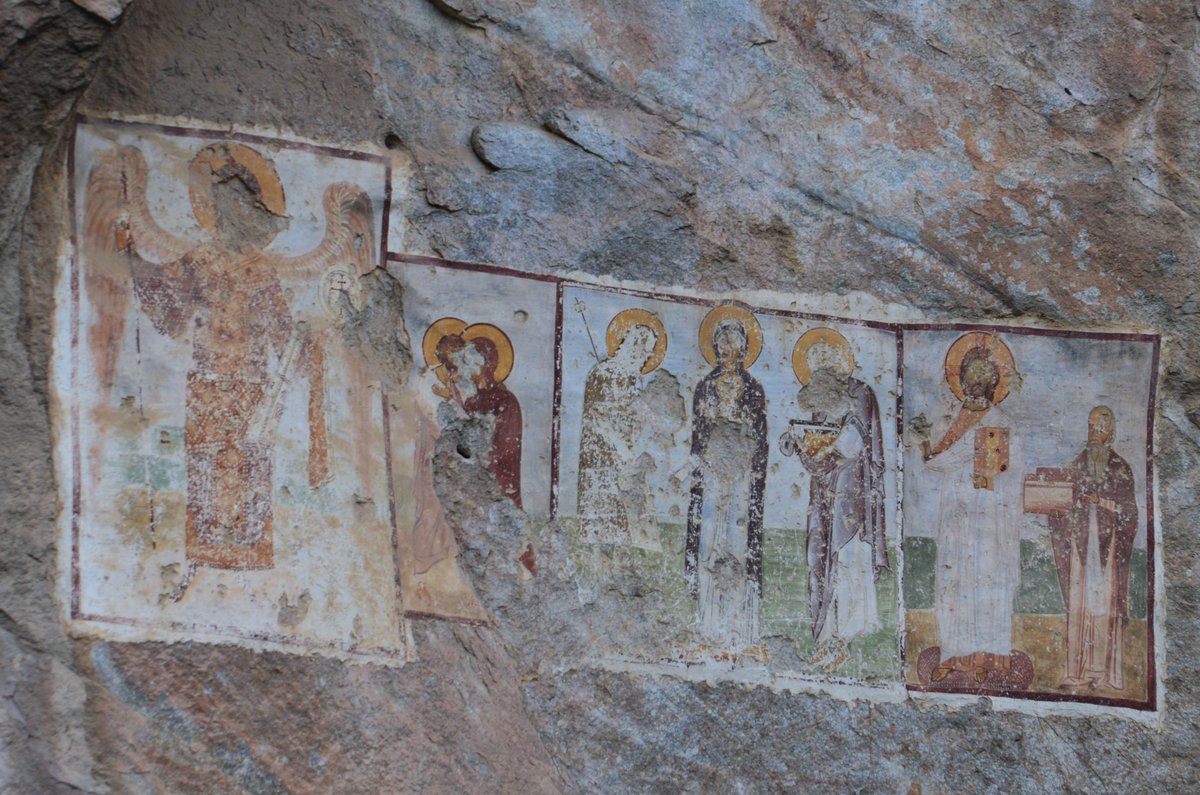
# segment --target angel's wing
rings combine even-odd
[[[349,266],[355,273],[361,275],[376,267],[378,253],[374,236],[373,206],[370,198],[362,188],[351,183],[339,182],[331,185],[326,189],[323,201],[326,213],[326,229],[323,241],[311,251],[296,257],[278,257],[281,274],[300,270],[318,276],[333,265]]]
[[[123,258],[131,253],[155,263],[174,262],[197,245],[167,232],[155,220],[148,207],[146,194],[148,179],[148,169],[144,156],[136,147],[122,146],[99,154],[90,173],[85,201],[84,244],[91,255]]]
[[[196,246],[163,230],[150,214],[146,199],[148,169],[143,155],[137,148],[124,146],[97,154],[89,175],[84,200],[83,234],[81,241],[84,280],[88,300],[94,309],[93,319],[88,329],[88,344],[101,386],[109,390],[113,384],[136,275],[154,272],[159,263],[174,262]]]

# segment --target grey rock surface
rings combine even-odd
[[[780,2],[660,3],[512,0],[282,0],[241,3],[193,0],[76,3],[35,0],[5,4],[0,27],[0,473],[0,787],[12,792],[643,791],[1057,791],[1186,792],[1200,787],[1197,661],[1200,657],[1200,549],[1197,496],[1200,377],[1197,307],[1200,116],[1197,6],[1187,2],[1007,3]],[[401,207],[408,230],[391,248],[546,273],[579,271],[674,286],[835,294],[857,289],[942,319],[1019,319],[1084,327],[1107,321],[1165,334],[1158,463],[1165,572],[1166,697],[1161,728],[1114,718],[1039,717],[994,711],[985,700],[958,712],[909,704],[850,704],[824,697],[593,671],[577,663],[587,648],[632,630],[638,615],[581,610],[569,578],[562,529],[535,525],[503,499],[487,472],[454,455],[454,434],[443,436],[437,484],[461,533],[462,555],[495,622],[486,629],[418,621],[414,633],[420,660],[399,670],[209,645],[120,644],[67,638],[54,596],[55,505],[47,386],[53,287],[65,219],[65,138],[71,113],[146,115],[264,128],[344,145],[386,144],[414,165]],[[510,562],[528,542],[536,545],[541,575],[518,582]],[[381,325],[370,318],[354,331],[359,341]]]

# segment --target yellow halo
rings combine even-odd
[[[441,364],[437,359],[436,352],[439,343],[445,336],[457,335],[461,336],[467,325],[463,320],[452,317],[443,317],[433,322],[425,332],[422,343],[422,348],[425,362],[428,367],[435,367]]]
[[[849,343],[843,335],[832,328],[818,327],[809,330],[799,337],[792,351],[792,367],[801,385],[807,385],[812,375],[807,356],[811,347],[817,344],[826,344],[836,349],[841,355],[841,375],[848,376],[854,372],[856,364],[854,355]]]
[[[229,178],[221,173],[230,166],[241,166],[258,184],[260,191],[259,200],[265,209],[276,216],[283,217],[285,213],[285,200],[283,187],[273,163],[255,150],[241,144],[227,141],[209,145],[196,153],[189,166],[189,196],[196,219],[203,228],[212,230],[216,224],[216,213],[212,196],[212,188],[218,181]]]
[[[477,323],[467,327],[460,333],[465,342],[478,338],[490,339],[496,348],[498,359],[493,378],[496,383],[502,383],[511,372],[514,362],[514,350],[511,342],[506,334],[499,328],[489,323]]]
[[[665,357],[668,345],[668,337],[663,324],[657,315],[641,308],[628,308],[614,316],[607,327],[606,344],[608,356],[614,355],[629,329],[639,325],[650,329],[655,335],[655,343],[651,355],[640,372],[648,374],[661,365]]]
[[[743,367],[748,370],[760,355],[764,343],[760,324],[750,311],[736,304],[726,304],[713,308],[703,319],[699,331],[699,343],[703,356],[710,365],[715,365],[717,361],[713,339],[718,324],[725,320],[734,320],[740,323],[746,333],[747,349]]]
[[[983,348],[987,351],[999,370],[999,378],[993,396],[993,405],[1000,403],[1009,393],[1011,379],[1015,369],[1015,363],[1010,349],[999,337],[987,332],[970,332],[958,338],[949,348],[945,360],[944,369],[947,382],[956,398],[963,400],[964,394],[961,378],[961,366],[962,360],[968,351],[974,348]]]

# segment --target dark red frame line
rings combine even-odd
[[[1141,700],[1054,693],[1008,691],[980,688],[949,688],[908,683],[905,671],[905,689],[917,692],[1010,698],[1022,700],[1083,703],[1152,711],[1157,707],[1157,673],[1155,663],[1154,601],[1155,597],[1155,504],[1153,490],[1153,442],[1161,336],[1149,333],[1076,330],[965,322],[943,323],[883,322],[798,311],[747,306],[754,313],[843,325],[854,325],[893,333],[897,341],[897,390],[896,403],[897,440],[903,437],[904,409],[903,398],[904,334],[911,331],[977,331],[1034,336],[1152,343],[1152,375],[1148,399],[1147,424],[1147,700]],[[560,470],[559,445],[562,398],[562,297],[564,288],[572,287],[627,295],[643,299],[708,306],[730,303],[727,299],[692,297],[610,285],[599,285],[573,278],[544,274],[533,274],[500,266],[389,252],[387,261],[403,265],[421,265],[557,283],[552,466],[551,472],[552,518],[556,515]],[[904,543],[902,488],[897,488],[898,546]],[[898,644],[902,672],[908,662],[905,635],[901,626]],[[898,571],[897,588],[902,589],[902,572]],[[900,591],[897,598],[903,603],[903,595]]]

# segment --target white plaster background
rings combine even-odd
[[[1086,443],[1087,417],[1092,407],[1103,404],[1115,410],[1117,436],[1112,448],[1130,464],[1134,474],[1139,511],[1139,532],[1134,546],[1146,547],[1146,422],[1153,363],[1153,345],[1147,342],[1024,334],[1016,328],[998,334],[1010,346],[1020,378],[1013,380],[1014,389],[1000,406],[1022,426],[1023,474],[1030,474],[1038,467],[1062,467],[1071,461]],[[935,442],[957,414],[958,406],[945,381],[944,366],[946,351],[964,331],[906,331],[904,345],[904,406],[906,422],[923,413],[933,424]],[[934,537],[938,502],[937,486],[920,475],[924,471],[915,442],[909,438],[905,456],[904,534]],[[1043,518],[1027,514],[1022,537],[1041,541],[1049,534]]]
[[[597,348],[603,356],[605,330],[614,314],[634,306],[657,313],[668,333],[668,349],[662,367],[678,377],[688,414],[684,427],[675,435],[675,447],[662,451],[655,482],[656,504],[661,521],[685,522],[691,484],[688,458],[690,454],[692,398],[695,386],[711,369],[700,350],[697,332],[709,306],[568,285],[564,291],[563,372],[559,489],[559,514],[572,517],[576,513],[580,425],[586,376],[595,361],[581,315],[575,308],[576,299],[582,300]],[[851,344],[857,364],[855,376],[872,386],[879,404],[885,459],[886,524],[889,540],[899,537],[896,522],[896,347],[893,333],[846,323],[794,319],[759,313],[755,315],[763,329],[763,350],[749,372],[762,383],[766,395],[769,450],[764,519],[764,529],[805,526],[808,508],[808,475],[796,457],[784,457],[778,448],[778,440],[791,419],[807,418],[795,406],[800,386],[790,364],[792,349],[800,335],[812,327],[831,326],[844,335]],[[827,305],[792,305],[797,312],[829,311]],[[675,490],[667,480],[671,472],[681,479],[681,488]]]
[[[285,398],[274,447],[274,567],[263,571],[228,571],[202,567],[180,602],[161,601],[164,566],[185,567],[183,513],[175,512],[175,522],[158,520],[154,545],[148,545],[147,528],[130,527],[123,518],[119,468],[126,457],[160,450],[160,433],[165,430],[176,440],[172,461],[178,491],[156,495],[161,508],[172,498],[183,503],[183,435],[186,375],[192,360],[191,341],[159,335],[131,297],[114,387],[106,400],[86,351],[94,310],[82,278],[77,383],[70,383],[70,311],[59,312],[56,381],[61,394],[79,402],[79,438],[60,437],[59,480],[64,505],[63,550],[71,550],[70,511],[73,480],[68,446],[76,440],[81,448],[81,504],[79,554],[83,613],[116,620],[79,624],[102,634],[126,638],[215,639],[261,645],[250,636],[283,638],[284,645],[366,655],[402,653],[404,641],[395,592],[382,439],[371,452],[379,464],[369,483],[357,482],[350,434],[338,433],[357,420],[382,428],[380,401],[373,398],[370,417],[355,416],[338,385],[344,381],[336,345],[328,350],[326,408],[332,480],[313,491],[306,484],[308,380],[298,377]],[[195,152],[215,139],[82,124],[76,137],[76,227],[82,230],[89,165],[97,153],[116,145],[136,145],[144,154],[149,168],[148,205],[164,230],[197,243],[204,241],[187,198],[187,166]],[[352,181],[368,192],[374,202],[376,246],[381,225],[386,170],[382,164],[259,144],[248,144],[273,160],[284,187],[290,225],[266,250],[285,255],[301,255],[318,245],[326,232],[322,192],[332,181]],[[129,396],[148,419],[138,435],[118,437],[95,420],[98,412],[111,416]],[[316,286],[281,279],[295,321],[320,315]],[[306,617],[295,626],[280,627],[280,598],[294,605],[306,591],[311,599]],[[64,598],[70,598],[69,553],[60,559]],[[67,279],[62,279],[60,307],[68,308]],[[80,268],[89,267],[81,251]]]

